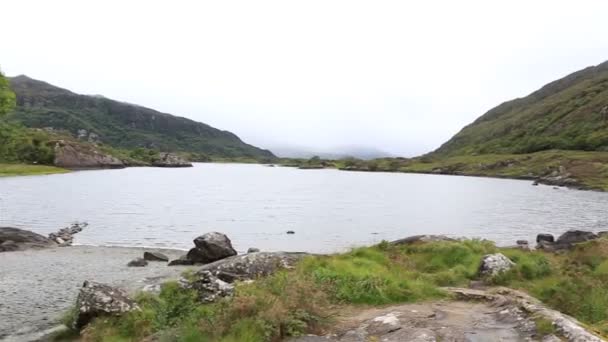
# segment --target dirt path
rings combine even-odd
[[[396,342],[455,341],[487,342],[494,341],[529,341],[534,340],[535,327],[524,320],[516,313],[502,308],[479,302],[447,301],[400,305],[381,308],[366,309],[343,318],[330,335],[325,337],[309,336],[293,340],[299,342],[314,342],[329,341],[352,342],[367,342],[371,341]]]

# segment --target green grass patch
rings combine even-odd
[[[0,164],[0,177],[5,176],[12,176],[35,175],[42,175],[64,173],[69,172],[68,170],[61,168],[51,166],[41,165],[14,164],[13,164]]]

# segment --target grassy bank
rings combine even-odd
[[[235,297],[212,304],[198,304],[194,292],[181,289],[176,283],[165,284],[159,297],[143,293],[137,299],[143,310],[130,313],[123,317],[98,319],[82,333],[84,341],[137,341],[153,335],[157,341],[278,341],[286,337],[312,333],[321,333],[330,327],[338,313],[351,307],[422,301],[448,297],[441,286],[464,286],[477,277],[477,270],[482,256],[499,250],[493,244],[483,241],[464,241],[420,244],[405,246],[395,246],[384,243],[372,247],[356,249],[346,254],[326,256],[312,256],[301,261],[295,269],[284,271],[249,284],[238,284]],[[608,335],[608,289],[604,285],[608,279],[608,240],[600,239],[580,246],[573,251],[560,255],[511,249],[500,249],[518,265],[514,269],[493,280],[495,284],[521,289],[530,293],[554,308],[576,317],[598,332]]]
[[[413,158],[385,158],[366,161],[357,159],[329,160],[311,160],[285,159],[281,160],[281,165],[298,167],[310,165],[315,165],[354,171],[444,174],[522,179],[534,179],[547,176],[554,172],[564,171],[577,181],[581,188],[604,191],[608,191],[608,152],[570,151],[551,150],[527,154],[497,154],[475,155],[445,157],[437,156],[429,156]]]
[[[7,176],[13,176],[36,175],[42,175],[64,173],[69,172],[68,170],[51,166],[41,165],[14,164],[4,164],[0,163],[0,177]]]

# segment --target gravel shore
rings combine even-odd
[[[182,255],[185,251],[173,250],[163,250],[151,248],[133,248],[79,246],[0,253],[0,340],[15,341],[28,340],[27,336],[55,326],[62,315],[75,301],[78,291],[86,279],[121,287],[133,293],[149,285],[159,284],[164,281],[177,278],[187,267],[169,267],[163,262],[151,262],[145,267],[126,267],[127,263],[134,258],[142,256],[144,251],[159,251],[174,259]]]

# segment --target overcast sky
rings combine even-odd
[[[353,1],[310,0],[302,1],[108,1],[19,0],[0,3],[3,31],[0,46],[0,67],[9,76],[24,74],[83,94],[99,94],[197,120],[236,133],[247,142],[271,149],[284,146],[326,151],[346,146],[365,146],[408,157],[432,150],[490,108],[506,100],[525,95],[548,82],[579,69],[608,60],[608,1],[487,1]]]

